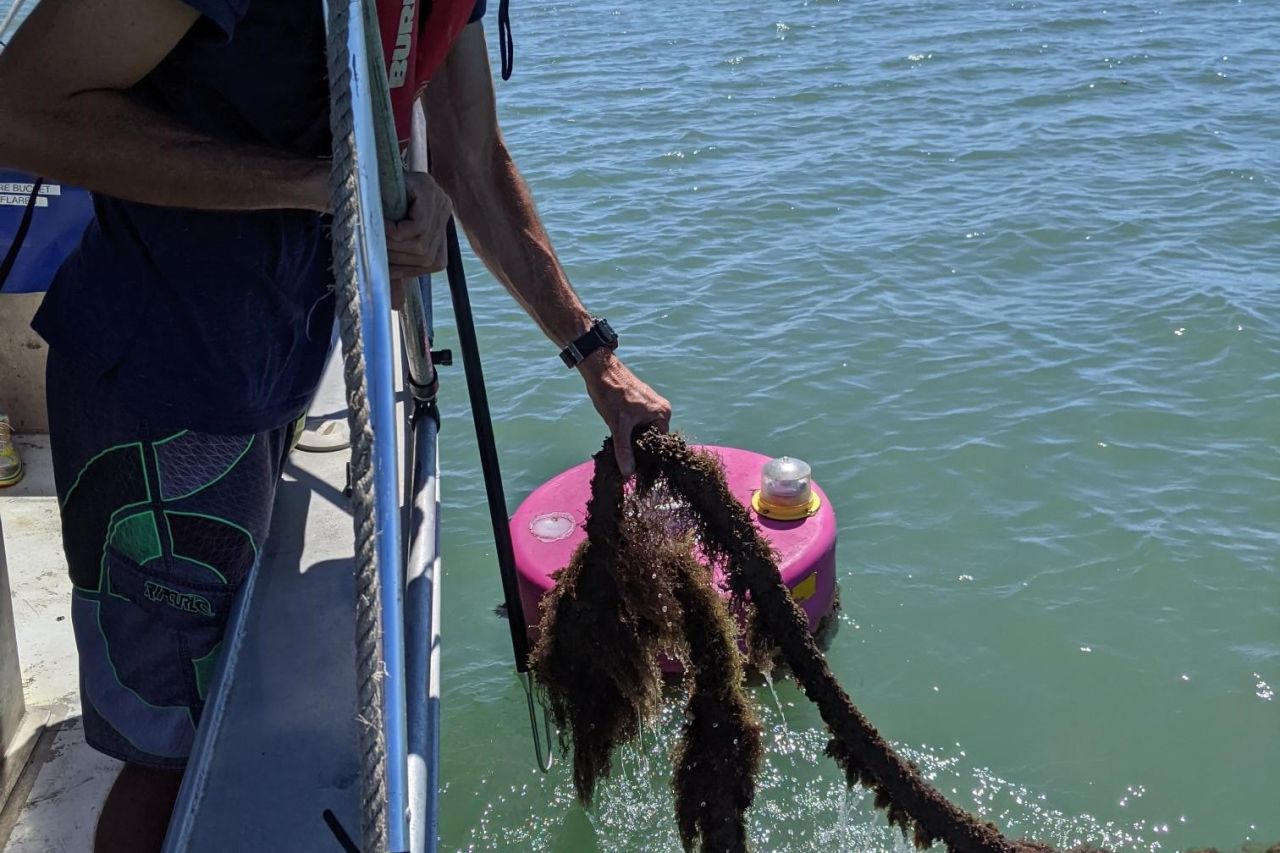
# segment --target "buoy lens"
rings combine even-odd
[[[812,498],[811,468],[806,462],[790,457],[784,456],[771,460],[763,466],[761,477],[761,500],[772,507],[785,508],[808,507]]]

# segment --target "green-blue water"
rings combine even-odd
[[[1280,10],[1271,2],[1041,0],[1030,2],[539,3],[513,2],[517,74],[498,89],[503,126],[574,282],[588,304],[620,328],[626,360],[674,402],[677,426],[697,439],[809,460],[841,518],[839,559],[845,611],[829,660],[877,726],[930,769],[942,789],[1017,833],[1065,844],[1087,840],[1129,850],[1280,841],[1280,379]],[[674,851],[667,754],[678,720],[668,719],[621,759],[621,771],[590,812],[575,805],[563,767],[544,779],[533,768],[522,694],[511,675],[506,625],[489,616],[499,594],[460,371],[446,388],[444,843],[445,849]],[[574,377],[510,300],[470,265],[511,503],[597,447],[603,432]],[[778,685],[783,718],[768,690],[756,691],[771,736],[751,831],[761,851],[887,850],[902,846],[861,792],[844,794],[811,710],[791,684]]]
[[[589,306],[620,329],[625,359],[675,403],[677,426],[696,439],[807,459],[839,514],[844,616],[828,658],[858,704],[946,792],[1020,836],[1143,851],[1280,841],[1280,269],[1280,14],[1276,3],[1197,0],[901,0],[588,4],[515,0],[516,78],[498,86],[502,122],[571,276]],[[460,369],[445,380],[444,850],[675,851],[667,755],[678,722],[674,710],[627,753],[591,811],[577,806],[563,765],[546,778],[534,771],[522,692],[512,676],[506,625],[491,615],[499,591]],[[604,434],[575,378],[500,288],[470,264],[511,506],[543,480],[592,453]],[[905,850],[861,791],[845,793],[812,710],[790,683],[755,691],[769,736],[752,829],[758,851]],[[441,344],[455,343],[443,311]]]

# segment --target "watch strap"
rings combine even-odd
[[[560,356],[568,368],[575,368],[598,349],[605,348],[612,350],[616,349],[618,344],[618,337],[606,320],[602,318],[592,318],[593,322],[589,330],[571,343],[561,351]]]

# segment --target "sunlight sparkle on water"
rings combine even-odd
[[[682,719],[680,697],[673,697],[640,743],[622,751],[615,763],[614,775],[599,787],[594,807],[585,811],[577,804],[566,762],[545,778],[532,770],[529,783],[505,786],[503,793],[487,801],[481,820],[472,829],[465,849],[555,851],[556,840],[569,824],[589,823],[600,850],[623,853],[654,853],[679,849],[670,784],[670,752],[678,741]],[[768,688],[754,690],[761,724],[776,737],[768,744],[758,780],[756,802],[749,816],[752,844],[758,849],[812,853],[837,849],[884,853],[910,853],[898,830],[887,826],[864,789],[846,789],[838,769],[825,755],[827,732],[818,726],[800,728],[783,720],[783,692],[793,687],[775,684],[770,698]],[[958,743],[949,748],[894,744],[904,759],[914,762],[926,778],[983,818],[995,821],[1012,837],[1028,837],[1070,848],[1082,844],[1103,845],[1116,851],[1162,849],[1151,836],[1168,833],[1168,821],[1136,820],[1127,825],[1100,821],[1090,815],[1069,815],[1051,806],[1045,794],[1001,778],[985,768],[968,766],[966,753]],[[509,813],[516,800],[536,805],[537,818],[502,823],[497,816]],[[1141,798],[1147,792],[1143,785],[1129,785],[1122,804]]]

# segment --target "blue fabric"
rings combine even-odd
[[[15,263],[3,288],[4,293],[22,293],[45,292],[61,263],[75,250],[92,215],[92,202],[88,192],[71,186],[45,182],[32,215],[30,228],[15,259]],[[0,169],[0,259],[9,251],[26,209],[33,180],[31,175]]]
[[[182,426],[212,433],[245,434],[271,428],[302,414],[320,377],[329,344],[334,310],[326,220],[306,211],[209,212],[157,207],[94,194],[94,215],[79,246],[59,270],[32,325],[56,349],[75,359],[91,377],[111,372],[123,403],[160,426]],[[314,0],[184,0],[202,14],[201,19],[166,58],[130,92],[139,102],[220,140],[265,146],[307,157],[328,157],[330,146],[322,5]]]

